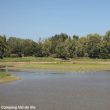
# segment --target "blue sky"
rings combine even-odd
[[[87,35],[89,33],[96,33],[103,34],[108,30],[110,30],[110,4],[110,0],[0,0],[0,34],[2,35],[4,34],[8,36],[14,36],[24,38],[30,38],[34,40],[36,40],[40,37],[42,38],[46,38],[55,34],[58,34],[62,32],[70,35],[74,35],[75,34],[81,36]]]

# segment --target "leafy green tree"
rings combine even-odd
[[[71,58],[76,57],[76,47],[77,43],[76,40],[72,39],[70,39],[68,43],[68,49],[69,57]]]
[[[55,35],[47,39],[43,40],[44,41],[39,40],[39,42],[36,42],[32,40],[28,39],[22,39],[14,37],[11,37],[7,40],[5,36],[0,36],[0,58],[2,58],[5,56],[18,56],[16,57],[28,56],[45,57],[45,56],[48,57],[48,56],[62,58],[62,59],[66,59],[76,57],[82,57],[99,58],[110,58],[110,31],[107,31],[103,37],[101,35],[97,34],[88,34],[88,35],[84,37],[80,37],[76,35],[74,35],[71,37],[64,33],[58,34]]]
[[[109,59],[110,57],[110,42],[105,41],[101,41],[98,45],[99,49],[99,52],[98,57],[104,59]]]
[[[80,39],[79,38],[79,36],[75,35],[73,35],[73,39],[76,40]]]
[[[110,42],[110,31],[107,31],[106,34],[105,34],[103,39],[106,41]]]
[[[23,43],[24,40],[19,38],[14,37],[10,37],[7,42],[9,46],[11,54],[15,54],[20,57],[22,56],[23,53],[24,55],[23,50],[24,50]]]
[[[42,54],[45,56],[51,56],[52,48],[52,42],[48,39],[47,39],[43,42],[42,49]]]
[[[63,41],[64,43],[67,38],[68,40],[68,35],[63,33],[57,35],[55,35],[48,39],[50,40],[52,45],[51,46],[51,54],[55,54],[56,50],[56,47],[58,47],[58,44],[62,43]]]
[[[45,55],[43,53],[43,43],[41,42],[40,41],[36,47],[36,49],[35,56],[38,57],[44,57]]]
[[[2,59],[3,58],[5,53],[7,50],[7,45],[6,36],[1,36],[0,34],[0,58]]]
[[[66,45],[66,42],[61,42],[63,43],[59,43],[56,47],[56,55],[58,58],[67,59],[69,55],[68,50],[68,45]]]
[[[38,47],[38,43],[34,42],[34,41],[29,39],[25,39],[24,41],[23,39],[23,47],[24,49],[23,50],[24,56],[31,56],[36,55],[37,51],[39,51]]]
[[[97,34],[91,34],[87,35],[87,41],[88,39],[87,44],[87,52],[89,57],[93,58],[97,58],[98,56],[99,50],[97,44],[100,43],[101,39],[101,36]]]

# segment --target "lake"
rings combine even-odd
[[[56,72],[35,71],[29,72],[30,71],[24,72],[12,72],[12,74],[18,76],[22,78],[21,80],[3,84],[0,84],[0,106],[16,106],[20,105],[25,106],[35,106],[37,110],[110,110],[110,73],[109,71],[101,72],[91,72],[87,73],[81,72],[66,72],[62,73]]]

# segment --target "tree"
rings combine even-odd
[[[51,38],[48,39],[50,43],[51,42],[51,47],[50,47],[51,49],[50,49],[50,52],[52,57],[53,56],[56,57],[57,56],[56,50],[57,50],[58,53],[58,48],[61,47],[61,45],[65,45],[63,44],[69,37],[67,34],[64,34],[64,33],[58,34],[58,35],[54,35],[54,36],[52,36]],[[57,48],[57,49],[56,49]]]
[[[7,40],[5,36],[0,36],[0,58],[2,58],[5,56],[13,56],[11,55],[22,57],[23,55],[25,56],[29,56],[46,57],[44,56],[49,57],[47,56],[62,58],[64,59],[76,57],[82,57],[99,58],[110,58],[110,31],[107,31],[105,35],[102,37],[101,35],[97,34],[88,34],[88,35],[84,37],[80,37],[76,35],[74,35],[71,37],[64,33],[53,35],[55,36],[50,37],[47,39],[37,42],[34,41],[29,39],[22,39],[14,37],[11,37]]]
[[[38,43],[33,41],[34,40],[26,39],[23,41],[23,47],[24,49],[23,50],[24,56],[31,56],[36,55],[37,51],[39,51],[38,47]]]
[[[7,42],[9,46],[11,54],[15,54],[20,57],[22,56],[23,53],[24,55],[24,50],[23,52],[24,48],[23,43],[24,40],[19,38],[14,37],[10,37]]]
[[[76,40],[72,39],[70,39],[68,43],[68,49],[69,57],[72,58],[76,56]]]
[[[42,54],[45,56],[51,56],[52,50],[52,43],[50,39],[46,39],[43,43],[42,48]]]
[[[3,58],[5,53],[7,49],[7,44],[6,37],[4,36],[0,36],[0,58],[2,59]]]
[[[69,56],[68,50],[68,46],[66,42],[67,41],[60,43],[56,46],[55,52],[56,50],[56,55],[58,58],[67,59]]]
[[[104,40],[110,42],[110,31],[107,31],[103,38]]]
[[[99,50],[98,58],[107,59],[109,59],[110,57],[110,42],[104,41],[102,41],[98,44]]]
[[[97,34],[90,34],[88,35],[87,36],[87,52],[89,57],[93,58],[97,58],[99,53],[98,44],[98,42],[99,44],[101,40],[101,36]]]
[[[79,36],[75,35],[73,35],[73,39],[78,40],[79,38]]]

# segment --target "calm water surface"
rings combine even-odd
[[[36,110],[110,110],[110,72],[82,73],[62,73],[48,72],[39,71],[35,72],[14,72],[11,74],[18,76],[22,78],[21,80],[9,83],[1,84],[0,85],[0,106],[3,105],[11,105],[16,106],[21,105],[25,106],[26,105],[31,105],[36,106]]]

